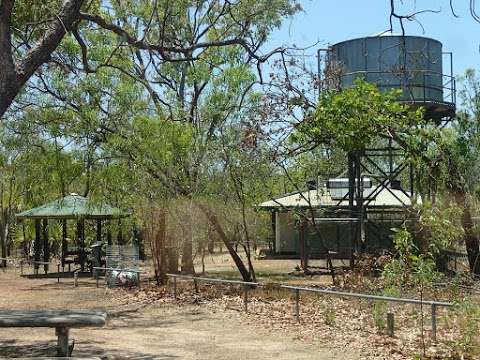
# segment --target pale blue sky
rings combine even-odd
[[[381,32],[389,28],[389,0],[300,0],[304,11],[298,14],[292,19],[286,20],[281,29],[273,33],[269,42],[268,47],[294,44],[299,47],[305,47],[320,41],[319,47],[323,47],[328,43],[332,44],[347,39],[371,35]],[[451,13],[448,0],[404,0],[405,4],[398,12],[411,12],[415,3],[417,10],[430,9],[442,11],[438,14],[428,13],[419,15],[418,19],[424,27],[424,33],[419,25],[413,22],[406,22],[406,35],[420,35],[434,38],[442,42],[444,51],[452,51],[454,55],[454,75],[462,74],[466,68],[474,68],[480,70],[480,25],[470,16],[469,7],[469,0],[454,0],[455,9],[460,18],[455,18]],[[399,32],[400,28],[396,22],[395,32]],[[316,51],[312,49],[308,53],[313,55]],[[400,7],[400,0],[396,1]],[[480,3],[478,11],[480,14]]]

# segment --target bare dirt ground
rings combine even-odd
[[[103,359],[278,359],[342,359],[350,360],[360,358],[356,351],[343,348],[332,349],[327,346],[310,343],[297,339],[291,334],[266,326],[254,326],[243,320],[239,310],[226,309],[219,306],[204,306],[191,303],[176,303],[161,296],[140,298],[122,290],[97,289],[93,280],[80,278],[79,287],[74,287],[72,279],[64,279],[58,284],[55,279],[29,279],[20,277],[18,269],[11,269],[5,272],[0,272],[0,309],[105,309],[110,313],[107,326],[100,328],[72,329],[71,335],[75,340],[74,356],[97,356]],[[12,328],[2,330],[0,341],[0,357],[7,358],[54,355],[56,341],[54,329]]]

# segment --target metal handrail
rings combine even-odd
[[[456,104],[456,77],[454,76],[431,70],[423,69],[413,69],[411,70],[399,71],[377,70],[359,70],[341,74],[340,77],[344,78],[348,76],[353,76],[365,74],[386,74],[398,76],[401,75],[407,75],[411,74],[423,76],[423,84],[413,84],[411,83],[405,84],[409,87],[421,87],[432,90],[445,90],[448,92],[443,94],[443,101],[446,102]],[[433,86],[425,84],[425,79],[430,75],[442,76],[442,86]],[[382,84],[375,81],[371,81],[379,87],[395,87],[401,84]],[[423,100],[426,99],[425,95]]]
[[[26,259],[8,258],[0,258],[0,261],[9,261],[22,263],[30,263],[43,265],[47,265],[52,264],[49,262],[37,261]]]
[[[418,73],[428,73],[436,75],[440,75],[444,77],[452,79],[456,79],[454,75],[449,75],[444,73],[426,69],[422,70],[423,69],[413,69],[411,70],[398,71],[378,70],[358,70],[356,71],[348,72],[341,74],[341,76],[350,75],[369,73],[378,74],[397,74]]]
[[[294,286],[293,285],[279,284],[280,288],[295,290],[333,295],[341,297],[346,297],[361,298],[370,300],[394,302],[408,303],[422,305],[431,305],[447,307],[454,306],[452,303],[437,301],[390,297],[388,296],[374,295],[348,292],[324,289]],[[223,283],[241,285],[264,287],[265,284],[254,282],[248,282],[237,280],[233,280],[199,277],[188,275],[166,273],[166,276],[174,278],[182,278],[207,282],[218,283]]]
[[[436,313],[437,307],[451,307],[455,305],[453,303],[438,301],[401,298],[386,296],[347,292],[332,290],[295,286],[283,284],[278,284],[279,288],[295,291],[295,315],[298,322],[300,315],[300,305],[299,300],[301,291],[306,292],[318,293],[326,295],[331,295],[341,297],[348,297],[376,301],[395,302],[399,303],[419,305],[421,306],[426,305],[431,307],[432,339],[435,343],[436,339],[436,326],[437,320]],[[166,276],[173,278],[174,294],[174,298],[177,299],[177,278],[190,279],[196,283],[196,281],[201,281],[213,283],[222,283],[239,285],[243,285],[244,291],[244,309],[246,313],[248,310],[248,292],[251,287],[265,287],[266,285],[261,283],[211,278],[199,277],[188,275],[175,274],[167,273]]]
[[[41,261],[27,260],[21,260],[19,261],[23,262],[21,261],[34,264],[46,265],[50,265],[52,263],[48,262]]]
[[[166,276],[176,278],[182,278],[196,280],[207,282],[222,283],[234,284],[239,285],[258,286],[262,286],[262,284],[254,282],[248,282],[236,280],[218,279],[214,278],[198,277],[189,275],[175,274],[167,273]]]
[[[346,292],[324,289],[311,288],[291,286],[292,285],[280,285],[281,288],[297,290],[308,292],[320,293],[330,295],[335,295],[341,297],[348,297],[379,301],[396,302],[414,304],[422,305],[450,307],[454,305],[454,304],[446,302],[435,301],[429,300],[424,300],[403,298],[399,298],[386,296],[357,293]]]

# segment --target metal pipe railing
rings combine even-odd
[[[433,98],[427,97],[426,90],[442,91],[446,90],[447,92],[443,94],[443,101],[455,104],[456,102],[456,80],[455,76],[431,70],[412,69],[410,70],[399,71],[377,70],[359,70],[341,74],[340,78],[355,78],[359,75],[384,75],[395,76],[399,78],[407,76],[407,80],[411,80],[404,84],[402,82],[386,83],[386,84],[374,79],[375,80],[370,81],[380,88],[392,88],[404,86],[411,88],[423,88],[424,94],[423,99],[416,99],[419,100],[434,100]],[[430,77],[441,77],[441,86],[433,86],[425,81]],[[415,77],[421,76],[423,83],[413,82]]]
[[[308,292],[339,297],[355,298],[376,301],[392,302],[424,306],[431,306],[432,341],[436,342],[437,312],[437,307],[452,307],[454,304],[447,302],[428,300],[424,300],[375,295],[348,292],[325,289],[312,288],[282,284],[278,284],[278,287],[287,290],[293,290],[295,294],[295,316],[298,322],[300,319],[300,292]],[[265,284],[235,280],[218,279],[214,278],[198,277],[189,275],[173,274],[167,273],[166,276],[173,278],[174,299],[177,299],[177,278],[184,279],[189,279],[195,281],[201,281],[211,283],[222,283],[227,284],[242,285],[244,289],[243,303],[245,312],[248,312],[248,291],[250,287],[263,287]]]
[[[46,265],[50,265],[50,263],[48,262],[31,260],[29,259],[24,259],[10,258],[6,258],[2,257],[1,259],[0,257],[0,261],[8,261],[12,262],[16,264],[20,264],[20,267],[21,275],[23,275],[23,266],[25,263],[30,264]]]

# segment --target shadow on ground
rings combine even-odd
[[[93,341],[89,341],[88,344],[82,344],[82,347],[75,347],[71,356],[81,357],[94,356],[106,360],[121,359],[144,360],[166,360],[179,358],[179,356],[167,354],[154,354],[139,352],[133,352],[125,351],[125,349],[119,350],[104,349],[104,342]],[[13,339],[3,339],[0,344],[0,359],[31,357],[41,357],[50,356],[54,357],[56,354],[56,343],[53,341],[34,341],[30,343],[19,343]]]
[[[20,275],[24,278],[29,279],[55,279],[59,277],[62,278],[69,278],[73,279],[74,275],[74,272],[59,272],[61,273],[54,272],[50,272],[46,274],[45,273],[33,274],[26,274]],[[78,276],[78,278],[93,278],[93,276],[91,272],[77,272]]]

